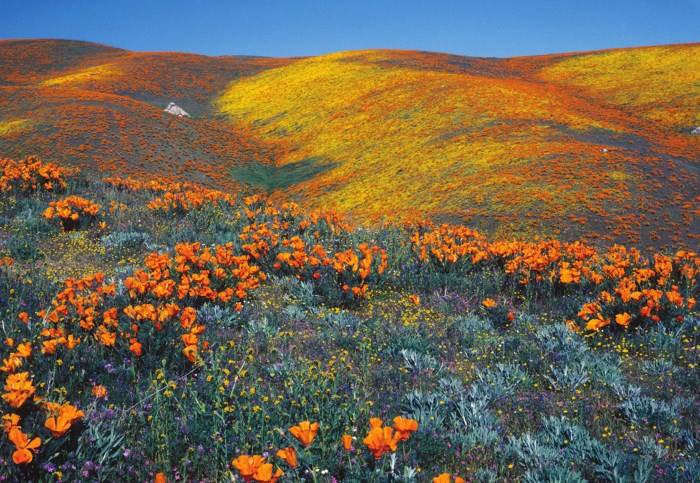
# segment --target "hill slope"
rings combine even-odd
[[[47,159],[123,174],[183,177],[214,185],[234,187],[226,173],[232,166],[245,161],[272,161],[267,145],[240,129],[233,129],[228,122],[214,120],[209,114],[211,99],[233,79],[290,62],[285,60],[238,57],[213,58],[188,54],[166,53],[137,53],[74,41],[37,40],[33,41],[0,41],[0,153],[9,157],[37,154]],[[176,119],[162,111],[172,100],[193,115],[193,119]]]
[[[213,57],[168,53],[137,53],[84,43],[64,41],[0,41],[0,153],[16,157],[29,153],[121,173],[173,175],[233,189],[245,183],[312,207],[336,208],[359,221],[404,220],[426,215],[438,220],[468,221],[498,234],[590,236],[639,244],[697,246],[700,225],[700,137],[689,133],[700,121],[700,44],[507,59],[487,59],[408,51],[347,52],[302,59],[267,59],[244,57]],[[175,119],[161,111],[172,100],[194,115],[192,119]]]
[[[334,167],[288,190],[315,206],[332,206],[364,218],[409,214],[413,209],[446,219],[474,217],[504,231],[552,232],[566,235],[581,231],[581,223],[607,237],[626,236],[636,242],[648,242],[653,232],[668,240],[681,231],[697,233],[700,139],[688,133],[699,120],[694,110],[700,91],[699,45],[665,49],[631,50],[608,53],[499,60],[473,59],[409,52],[381,51],[343,53],[308,59],[235,82],[218,101],[219,108],[240,124],[254,128],[262,137],[287,142],[290,149],[282,164],[312,158]],[[655,58],[665,60],[657,68]]]

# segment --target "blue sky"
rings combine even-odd
[[[328,0],[240,0],[218,1],[178,0],[103,1],[51,0],[1,0],[0,38],[67,38],[93,41],[134,50],[182,51],[213,55],[238,54],[277,56],[311,55],[342,50],[373,48],[403,48],[485,56],[511,56],[618,47],[700,41],[700,0],[558,0],[424,1],[350,0],[343,2]]]

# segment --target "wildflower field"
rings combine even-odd
[[[364,223],[415,221],[425,216],[439,223],[467,224],[495,237],[547,237],[607,244],[622,243],[642,249],[696,247],[700,241],[700,136],[691,133],[700,123],[700,44],[694,44],[498,59],[398,50],[351,51],[305,58],[211,57],[190,54],[134,52],[86,42],[51,40],[0,40],[0,154],[17,160],[32,154],[52,161],[122,176],[163,177],[235,192],[247,185],[268,193],[275,202],[294,201],[309,209],[334,209]],[[192,115],[179,119],[162,111],[172,101]]]
[[[195,183],[104,175],[32,157],[0,160],[0,349],[2,436],[0,440],[0,481],[227,481],[400,482],[594,481],[637,482],[697,481],[700,477],[700,319],[697,308],[700,255],[688,250],[649,252],[630,247],[548,239],[514,240],[490,237],[468,226],[423,221],[381,226],[354,226],[337,212],[309,210],[250,191],[220,191]]]

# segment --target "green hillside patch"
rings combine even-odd
[[[322,158],[318,157],[310,157],[294,163],[278,166],[257,162],[253,162],[238,166],[231,169],[231,175],[235,180],[249,185],[255,188],[259,188],[269,192],[280,189],[284,189],[308,180],[337,166],[337,163],[324,162]]]

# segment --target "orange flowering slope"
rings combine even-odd
[[[268,160],[276,148],[258,140],[244,129],[232,128],[229,123],[210,116],[210,102],[231,80],[288,63],[286,59],[269,59],[245,57],[213,58],[188,54],[138,53],[77,41],[27,40],[23,41],[0,41],[0,113],[0,152],[11,157],[19,158],[31,153],[75,166],[122,174],[167,176],[171,178],[185,178],[222,186],[232,186],[227,170],[241,162]],[[173,100],[194,116],[188,119],[175,118],[163,112],[164,107]]]
[[[272,59],[130,52],[80,41],[0,41],[0,84],[0,152],[19,158],[29,152],[75,165],[120,174],[166,176],[172,180],[194,180],[214,187],[237,188],[244,184],[297,198],[307,207],[330,207],[369,222],[387,217],[410,220],[417,212],[445,220],[469,220],[492,232],[544,233],[572,238],[584,235],[637,244],[689,244],[698,242],[699,177],[697,168],[700,138],[689,133],[698,123],[698,44],[507,59],[483,59],[421,52],[377,51],[345,52],[304,59]],[[193,115],[178,119],[161,111],[172,100]]]
[[[306,59],[234,82],[218,101],[220,111],[270,141],[290,143],[292,149],[277,162],[286,169],[314,160],[320,173],[285,190],[313,206],[333,207],[362,219],[409,218],[417,211],[445,219],[472,219],[491,231],[580,235],[595,232],[609,239],[649,243],[691,239],[697,235],[700,178],[694,166],[700,153],[700,140],[689,132],[700,120],[690,111],[699,93],[696,80],[698,45],[665,49],[621,51],[614,51],[609,62],[599,65],[597,54],[489,60],[416,52],[376,51],[344,52]],[[656,98],[633,100],[643,108],[627,108],[626,98],[639,93],[639,81],[650,78]],[[643,57],[630,72],[625,58]],[[620,94],[620,104],[606,102],[608,97]],[[673,190],[663,183],[670,176],[675,180]],[[669,95],[677,101],[656,103]],[[674,118],[673,122],[658,123],[659,118]],[[669,221],[652,225],[663,216]]]

